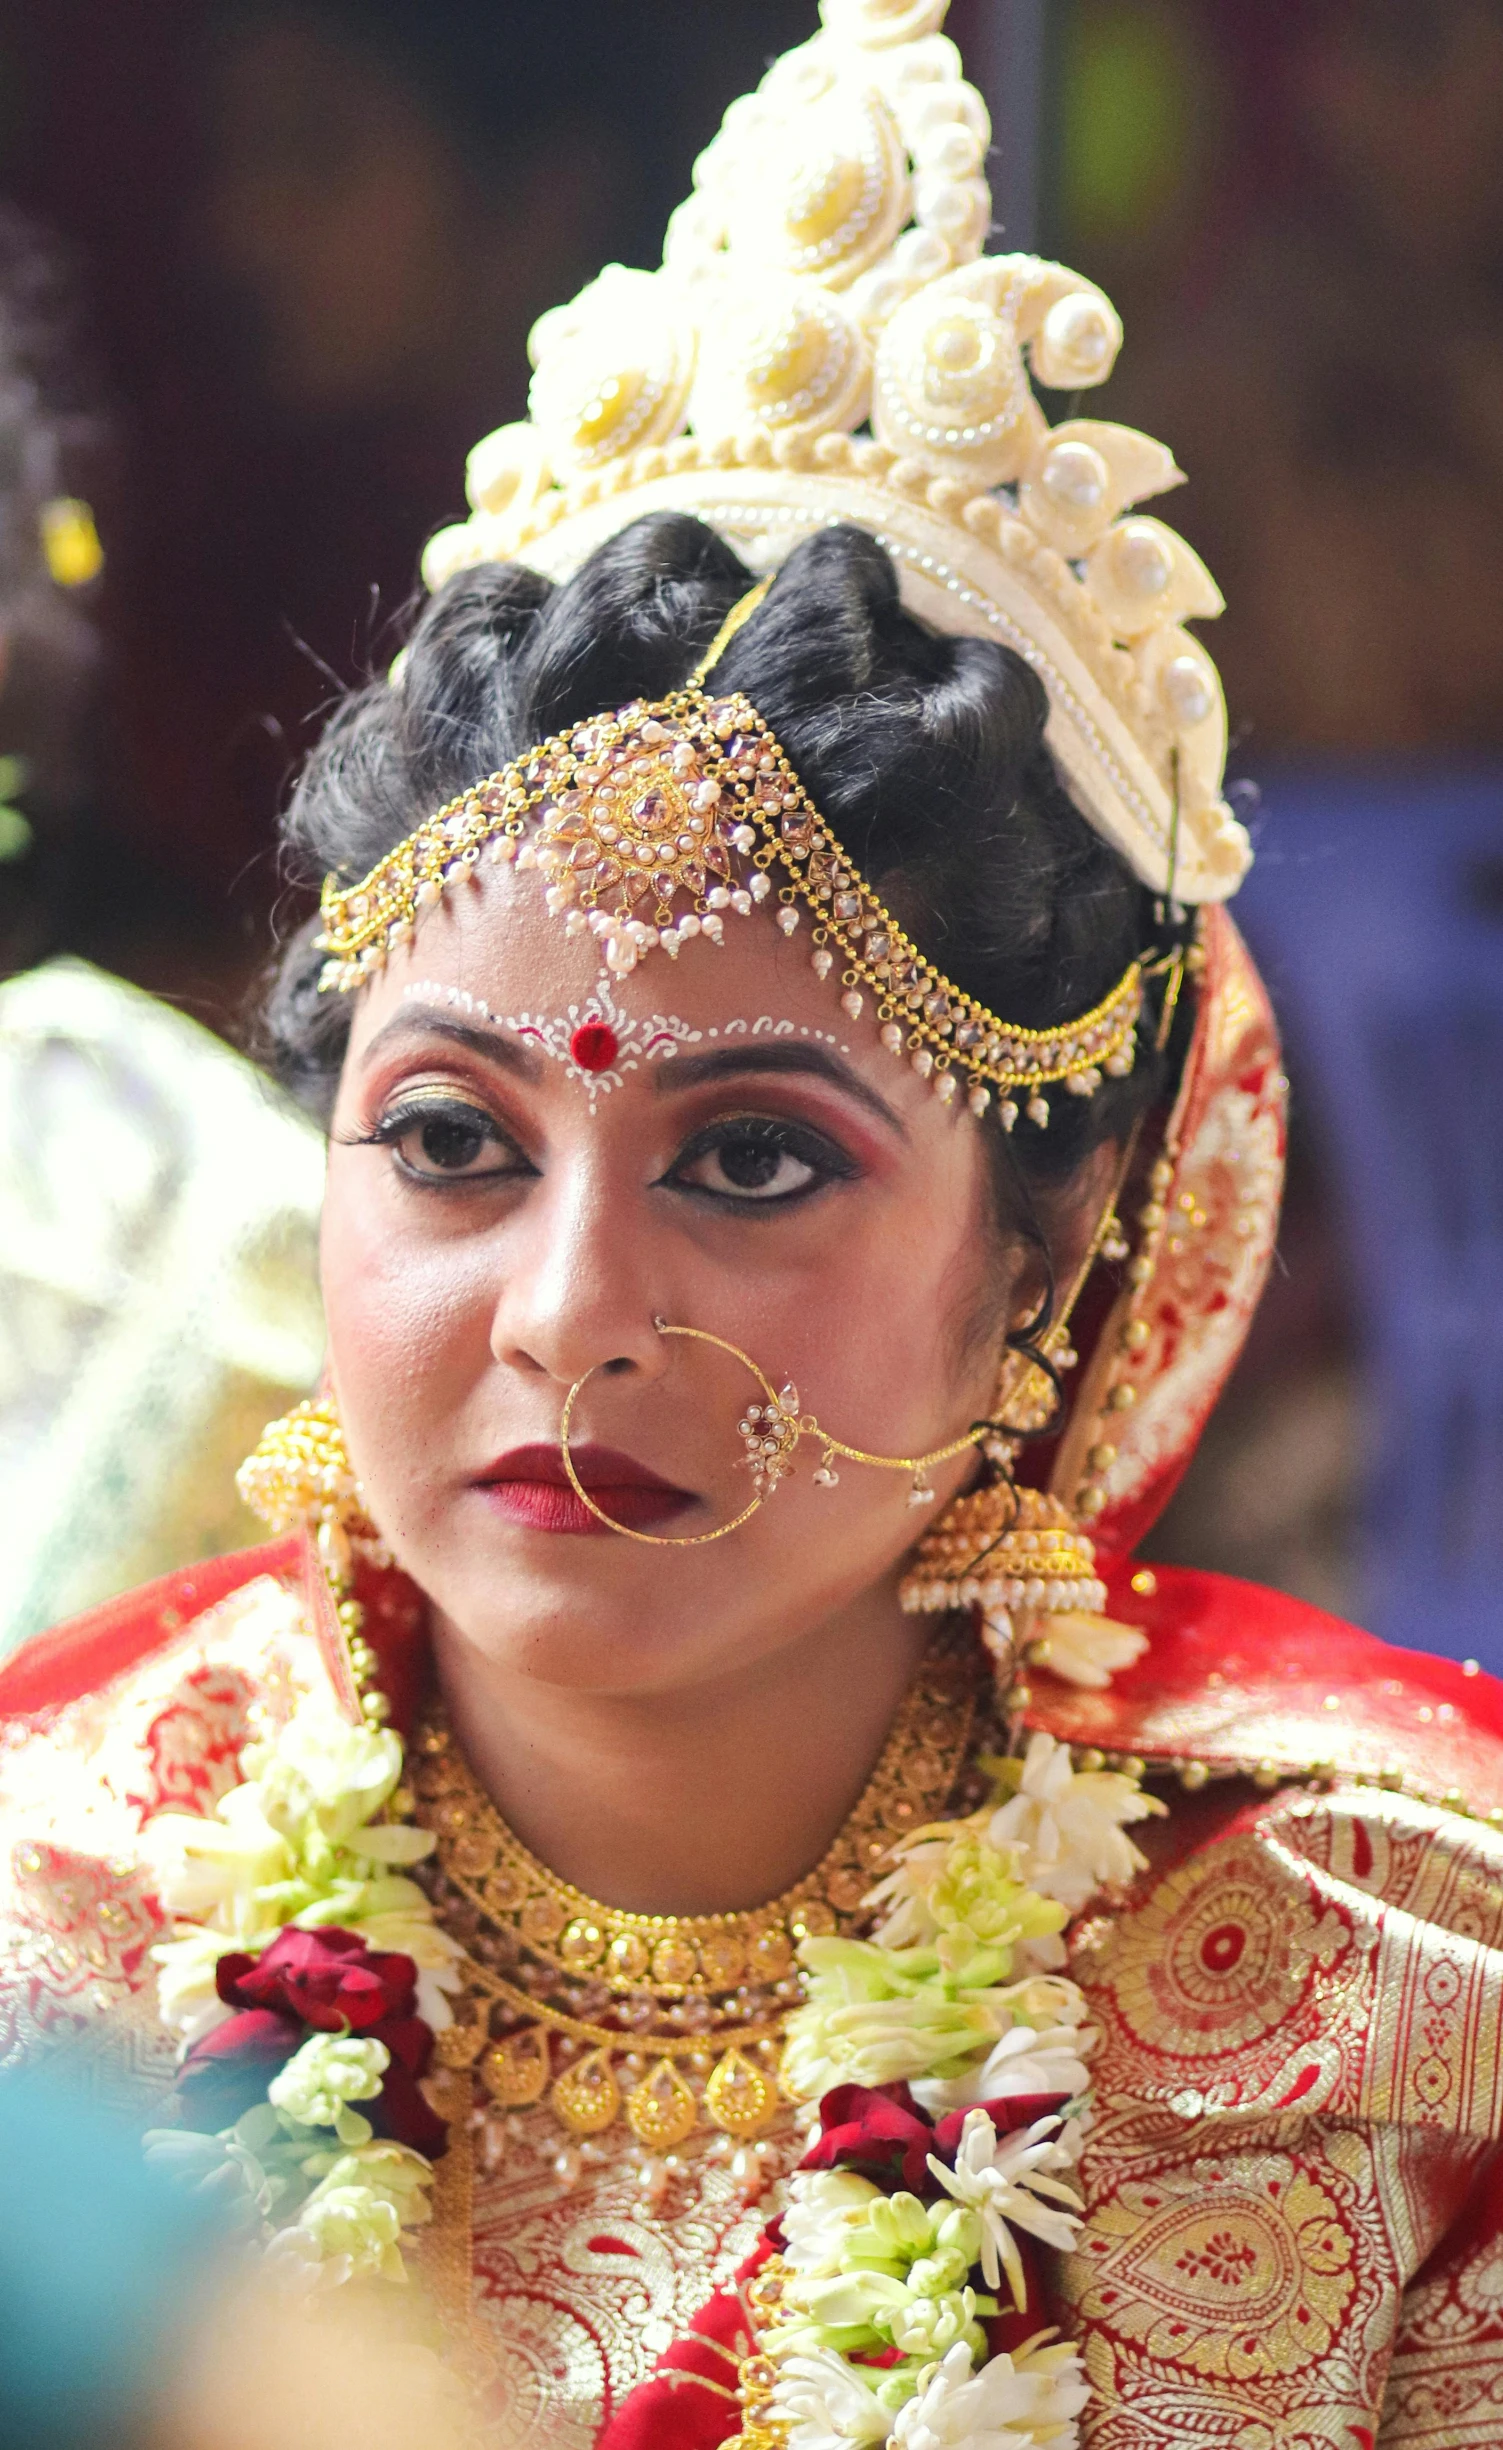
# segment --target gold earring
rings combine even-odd
[[[1104,1689],[1115,1671],[1132,1663],[1148,1645],[1144,1633],[1105,1616],[1106,1588],[1096,1571],[1094,1546],[1061,1500],[1045,1492],[1000,1480],[956,1498],[924,1536],[899,1587],[900,1605],[910,1614],[974,1609],[980,1616],[983,1639],[1005,1691],[1021,1658],[1081,1688]]]
[[[912,1614],[977,1608],[981,1614],[986,1644],[1000,1670],[1010,1670],[1019,1645],[1030,1640],[1037,1619],[1098,1614],[1105,1602],[1105,1587],[1096,1575],[1093,1545],[1079,1530],[1060,1501],[1040,1491],[999,1480],[957,1497],[925,1534],[900,1585],[900,1605]]]
[[[343,1698],[355,1714],[379,1725],[390,1713],[386,1698],[372,1682],[379,1662],[363,1635],[363,1610],[353,1591],[356,1544],[376,1562],[389,1562],[365,1510],[362,1493],[350,1463],[341,1422],[332,1394],[303,1402],[269,1425],[235,1477],[241,1500],[275,1534],[301,1533],[317,1570],[309,1575],[309,1601],[323,1618],[332,1667],[345,1669]]]

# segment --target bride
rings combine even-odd
[[[390,677],[337,714],[295,792],[287,834],[323,905],[284,953],[267,1023],[278,1071],[328,1122],[326,1391],[266,1434],[241,1483],[277,1535],[264,1549],[188,1569],[28,1647],[0,1677],[9,1887],[1,2001],[12,2056],[48,2051],[138,2104],[152,2155],[233,2195],[274,2270],[309,2297],[367,2288],[438,2336],[504,2437],[632,2450],[751,2445],[1486,2445],[1503,2399],[1503,2209],[1493,2179],[1503,2033],[1503,1713],[1491,1682],[1220,1577],[1133,1565],[1246,1335],[1276,1228],[1285,1086],[1264,993],[1224,910],[1250,852],[1219,792],[1226,726],[1213,665],[1183,624],[1221,602],[1190,549],[1139,505],[1178,479],[1163,447],[1100,419],[1047,423],[1030,382],[1079,393],[1109,373],[1121,331],[1102,294],[1058,265],[985,255],[984,118],[931,0],[824,0],[824,28],[728,117],[654,276],[614,269],[537,330],[531,416],[471,456],[472,517],[429,548],[430,596]]]

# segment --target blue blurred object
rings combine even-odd
[[[0,2076],[0,2450],[102,2450],[140,2438],[140,2426],[221,2269],[219,2227],[203,2204],[145,2165],[139,2132],[43,2074]]]
[[[1295,1092],[1314,1112],[1343,1211],[1365,1371],[1363,1410],[1371,1438],[1354,1614],[1386,1639],[1503,1670],[1503,768],[1430,766],[1305,768],[1265,778],[1255,830],[1259,856],[1234,910],[1266,975],[1287,1034]]]

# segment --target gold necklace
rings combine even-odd
[[[784,2110],[775,2075],[786,2017],[801,1995],[795,1949],[806,1935],[853,1933],[891,1843],[943,1814],[966,1770],[983,1666],[969,1632],[952,1621],[936,1631],[861,1797],[818,1866],[779,1898],[747,1911],[688,1916],[639,1914],[601,1904],[552,1873],[520,1843],[481,1787],[440,1714],[432,1712],[418,1730],[410,1754],[417,1818],[438,1840],[428,1880],[441,1921],[466,1944],[465,1986],[454,2024],[436,2037],[441,2064],[474,2073],[488,2119],[508,2126],[546,2101],[566,2131],[565,2167],[578,2140],[599,2137],[623,2115],[639,2146],[654,2155],[672,2152],[705,2123],[741,2147],[752,2147]]]

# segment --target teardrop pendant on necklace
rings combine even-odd
[[[693,2093],[670,2059],[662,2057],[627,2097],[625,2109],[627,2120],[640,2142],[654,2152],[670,2151],[687,2137],[698,2123],[699,2110]]]
[[[565,2070],[554,2084],[549,2100],[556,2113],[575,2134],[592,2135],[612,2125],[621,2107],[622,2097],[608,2050],[601,2047]]]
[[[552,2072],[548,2038],[540,2027],[533,2026],[505,2038],[486,2051],[480,2063],[480,2078],[491,2098],[505,2108],[522,2108],[536,2103],[547,2089]]]
[[[725,2052],[708,2080],[703,2101],[707,2114],[718,2127],[741,2142],[759,2135],[775,2118],[779,2104],[775,2081],[756,2067],[734,2046]]]

